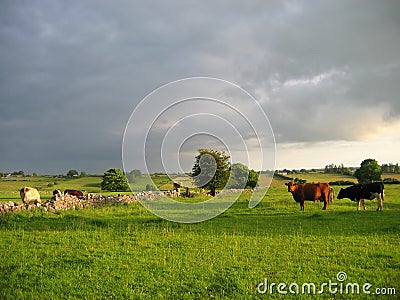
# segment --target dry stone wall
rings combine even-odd
[[[31,203],[15,202],[11,201],[0,203],[0,213],[24,211],[22,210],[31,211],[37,209],[45,211],[53,212],[61,210],[78,209],[89,207],[95,207],[114,204],[129,204],[144,199],[151,200],[162,195],[161,193],[153,192],[141,192],[133,195],[104,196],[100,194],[89,194],[80,199],[74,196],[70,196],[66,195],[61,197],[57,196],[41,204],[37,202],[35,203]]]

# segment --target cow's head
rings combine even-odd
[[[337,200],[338,198],[339,200],[345,198],[344,191],[344,190],[345,189],[341,188],[337,196]]]
[[[286,183],[284,184],[288,186],[288,192],[293,192],[291,193],[295,192],[297,185],[297,184],[293,182],[288,182],[290,183]]]
[[[54,190],[53,192],[53,196],[57,196],[56,195],[60,197],[62,196],[62,194],[60,190]]]

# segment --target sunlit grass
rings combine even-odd
[[[25,212],[0,215],[0,299],[23,298],[58,299],[62,298],[175,299],[204,299],[215,298],[238,299],[259,298],[255,286],[266,278],[274,282],[314,282],[318,284],[334,279],[339,270],[346,272],[351,282],[369,282],[376,287],[395,287],[399,292],[400,264],[400,204],[398,200],[399,188],[393,186],[387,187],[384,211],[380,213],[375,211],[377,201],[367,202],[369,210],[357,212],[354,203],[344,200],[336,200],[323,212],[321,203],[306,202],[306,212],[302,212],[284,187],[271,189],[260,205],[253,209],[248,208],[249,194],[242,195],[236,203],[222,215],[209,221],[195,224],[181,224],[169,222],[155,217],[138,203],[62,212],[54,214],[39,212]],[[307,295],[286,296],[292,298],[308,299]],[[325,294],[315,298],[326,299],[331,295]],[[277,293],[268,298],[280,298]],[[346,299],[359,297],[346,295]]]

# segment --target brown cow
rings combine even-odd
[[[328,183],[308,184],[298,184],[290,182],[285,184],[288,186],[288,192],[291,192],[295,201],[300,203],[300,207],[303,212],[305,210],[304,201],[307,200],[313,201],[318,200],[324,202],[323,210],[326,210],[328,206],[331,191]]]
[[[64,191],[64,195],[67,195],[74,196],[80,199],[84,196],[82,191],[76,190],[72,190],[68,189]]]
[[[43,202],[41,201],[39,191],[38,193],[37,189],[29,187],[25,187],[20,190],[20,194],[22,201],[26,204],[31,204],[29,203],[38,204],[36,203],[42,204]]]

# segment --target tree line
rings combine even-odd
[[[338,165],[338,166],[335,164],[330,164],[325,166],[324,171],[325,174],[338,174],[351,176],[353,175],[353,171],[348,167],[345,167],[342,162],[342,164]]]

